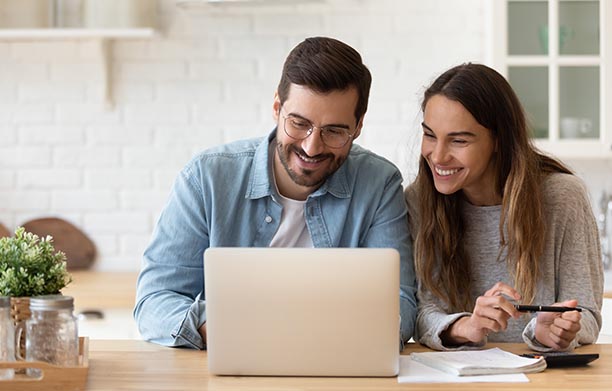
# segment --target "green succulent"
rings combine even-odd
[[[18,227],[13,237],[0,238],[0,295],[13,297],[34,296],[59,293],[72,279],[66,268],[66,255],[60,251],[55,251],[51,235],[41,239],[35,234],[28,232],[22,227]]]

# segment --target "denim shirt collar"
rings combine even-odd
[[[249,181],[245,197],[251,199],[256,199],[268,196],[276,195],[276,191],[272,181],[272,168],[269,164],[269,144],[275,139],[277,130],[276,127],[267,137],[263,139],[256,149],[250,174]],[[348,164],[350,158],[350,154],[337,171],[333,174],[315,191],[308,197],[318,197],[328,193],[338,198],[350,198],[353,190],[349,184],[355,182],[348,180],[349,171]]]

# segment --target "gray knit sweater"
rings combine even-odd
[[[583,184],[576,176],[565,174],[552,174],[543,181],[543,204],[546,223],[546,244],[541,260],[542,279],[539,283],[534,303],[545,305],[577,298],[579,306],[583,307],[581,329],[568,349],[596,342],[601,326],[601,311],[603,291],[603,274],[599,238],[595,219]],[[478,207],[465,202],[462,211],[465,223],[464,245],[469,255],[473,284],[469,293],[474,300],[499,281],[514,285],[507,268],[505,249],[498,261],[500,246],[499,226],[501,206]],[[415,339],[434,349],[443,350],[476,348],[484,345],[488,341],[451,347],[442,345],[440,334],[458,319],[471,313],[448,313],[444,303],[419,284],[418,294],[419,306]],[[535,338],[535,314],[526,314],[518,319],[510,319],[507,330],[488,335],[488,340],[492,342],[516,342],[525,341],[531,349],[542,351],[552,350],[539,344]],[[410,224],[414,228],[417,223],[415,190],[410,186],[405,193],[409,208]],[[414,235],[416,229],[410,228]]]

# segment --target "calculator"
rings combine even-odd
[[[565,352],[539,352],[537,353],[533,353],[523,354],[520,356],[532,358],[544,357],[548,367],[561,367],[580,366],[585,365],[599,358],[599,353],[586,353],[582,354]]]

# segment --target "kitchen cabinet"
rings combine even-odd
[[[598,343],[612,343],[612,298],[603,298],[602,315],[602,327],[600,331],[600,335],[598,339]]]
[[[561,157],[612,157],[612,40],[608,39],[612,34],[612,4],[603,0],[494,0],[489,3],[491,38],[490,45],[491,65],[507,77],[522,102],[533,130],[536,143],[541,149]]]
[[[604,270],[604,296],[602,308],[602,327],[600,331],[600,335],[597,343],[612,343],[612,269]]]

